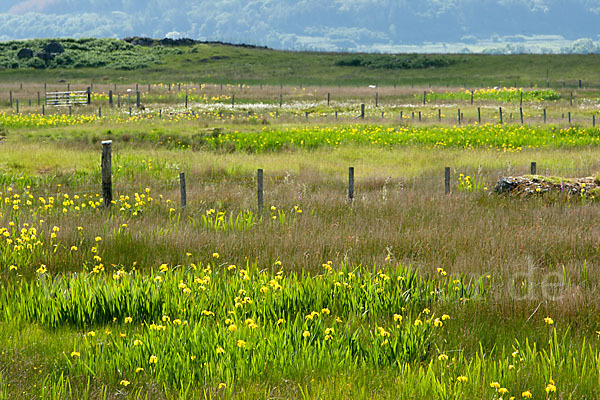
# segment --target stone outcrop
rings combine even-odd
[[[600,181],[596,177],[572,178],[549,177],[538,175],[523,175],[525,176],[503,177],[499,179],[494,189],[496,193],[503,193],[511,195],[518,195],[522,196],[533,195],[551,192],[561,193],[565,193],[569,195],[595,195],[600,194]]]

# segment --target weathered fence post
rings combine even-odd
[[[329,108],[330,104],[330,93],[328,93],[327,96],[327,105]]]
[[[281,109],[282,105],[282,93],[280,93],[279,102],[279,106]]]
[[[441,117],[442,119],[441,114],[441,109],[438,109],[438,122],[441,122]]]
[[[445,186],[445,193],[446,195],[450,193],[450,167],[445,167],[445,180],[444,178]]]
[[[102,141],[102,157],[101,161],[102,179],[102,185],[103,203],[105,207],[110,207],[112,200],[112,187],[111,164],[111,158],[112,140]]]
[[[544,124],[546,123],[547,119],[547,111],[544,107],[543,112],[543,120]]]
[[[375,107],[378,107],[378,99],[379,95],[378,97],[378,92],[376,92],[375,101]]]
[[[481,111],[480,107],[477,108],[478,118],[478,124],[481,124]]]
[[[139,108],[141,107],[141,93],[138,91],[136,91],[136,107]]]
[[[499,123],[502,124],[503,122],[502,107],[499,107]]]
[[[570,104],[572,107],[573,103],[573,92],[571,92],[570,95]]]
[[[530,171],[531,175],[536,175],[537,171],[537,164],[534,160],[534,162],[531,162],[530,167]]]
[[[257,169],[257,204],[259,213],[262,213],[263,209],[263,169]]]
[[[232,109],[235,105],[235,94],[232,94]]]
[[[91,87],[88,87],[87,90],[87,105],[91,105]]]
[[[188,95],[186,92],[185,101],[185,107],[187,110],[188,106]]]
[[[348,203],[352,203],[354,199],[354,167],[349,167],[348,174]]]
[[[420,123],[422,119],[422,114],[420,110],[418,113],[418,119]]]
[[[111,90],[109,90],[109,106],[112,107],[113,107],[113,91]]]
[[[9,98],[10,108],[14,107],[13,106],[13,95],[12,91],[13,90],[9,91]]]
[[[365,103],[361,104],[361,109],[360,118],[363,119],[365,118],[365,104],[363,104]]]
[[[427,93],[425,90],[423,93],[423,105],[426,105],[426,99]]]
[[[45,116],[45,104],[42,104],[42,115]]]
[[[461,125],[461,112],[459,107],[458,112],[458,125]]]
[[[522,107],[523,101],[523,93],[521,89],[520,91],[520,107]]]
[[[19,101],[17,98],[16,103],[16,114],[19,114]]]
[[[182,208],[185,208],[187,204],[186,189],[185,174],[186,173],[182,172],[179,175],[180,185],[181,205]]]
[[[470,93],[470,102],[472,106],[474,102],[474,93],[472,90]]]
[[[99,119],[100,118],[102,118],[102,111],[101,107],[99,107],[98,112]]]
[[[521,106],[520,109],[520,119],[522,125],[524,122],[523,108]]]
[[[571,113],[569,110],[568,115],[568,123],[571,124]]]

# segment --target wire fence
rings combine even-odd
[[[259,169],[252,175],[240,180],[215,179],[195,176],[191,177],[181,173],[177,176],[146,185],[129,183],[99,182],[95,184],[71,187],[56,187],[53,191],[46,188],[24,189],[20,192],[36,198],[53,198],[58,199],[89,196],[97,201],[106,201],[107,195],[112,200],[119,200],[120,196],[132,196],[136,193],[157,196],[164,194],[171,196],[171,201],[185,207],[190,196],[208,201],[221,201],[225,195],[228,199],[236,199],[248,205],[253,203],[261,212],[265,204],[274,201],[296,202],[309,201],[327,196],[352,203],[356,200],[365,199],[374,195],[384,198],[389,195],[397,195],[413,193],[449,194],[459,189],[469,189],[472,184],[478,189],[492,190],[499,179],[509,176],[535,175],[551,177],[556,174],[566,178],[591,176],[595,180],[595,173],[600,170],[600,163],[596,162],[587,165],[552,168],[536,162],[532,162],[528,165],[507,165],[503,169],[480,167],[447,167],[421,175],[408,177],[398,176],[380,171],[375,175],[362,175],[360,170],[350,166],[346,176],[309,177],[277,173],[271,174]],[[4,196],[17,193],[18,190],[7,191],[5,186]],[[464,180],[468,177],[469,181],[467,186]],[[111,205],[110,201],[104,205]]]

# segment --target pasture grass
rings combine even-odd
[[[587,399],[598,393],[600,305],[596,291],[600,277],[598,203],[592,192],[570,197],[561,193],[517,198],[492,193],[499,176],[527,174],[532,160],[541,176],[594,177],[600,169],[597,129],[589,126],[597,92],[586,91],[573,108],[564,97],[525,108],[530,124],[509,123],[516,106],[502,99],[471,106],[463,98],[427,105],[426,121],[416,122],[414,92],[404,87],[379,108],[369,102],[367,120],[356,121],[355,108],[368,91],[347,88],[337,107],[341,118],[336,121],[321,100],[292,107],[275,117],[276,102],[259,111],[251,106],[279,94],[279,88],[242,88],[248,102],[234,111],[223,105],[196,116],[174,105],[182,96],[154,86],[156,103],[148,104],[150,116],[129,118],[124,109],[106,109],[103,118],[92,118],[90,109],[75,109],[76,116],[30,116],[35,106],[18,116],[3,107],[0,149],[0,398],[81,399],[359,398],[442,399],[486,398]],[[100,140],[112,139],[113,205],[105,210],[100,195]],[[477,125],[473,120],[480,105],[491,120],[499,105],[506,107],[506,124]],[[256,209],[256,168],[265,171],[264,211]],[[285,88],[302,102],[331,88],[304,90]],[[178,173],[186,172],[187,208],[179,206]],[[347,201],[347,176],[349,166],[355,167],[355,199]],[[555,115],[569,112],[587,123],[571,126]],[[459,106],[469,124],[456,127],[450,115]],[[443,167],[451,167],[451,195],[444,195]],[[553,117],[542,127],[539,107],[547,108]],[[448,115],[442,124],[435,121],[438,106]],[[215,86],[203,93],[209,97],[221,90]],[[156,109],[174,113],[157,119]],[[376,115],[382,110],[391,115],[386,121]],[[33,94],[39,81],[23,89]],[[310,107],[313,114],[307,121],[303,113]]]

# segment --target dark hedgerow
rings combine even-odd
[[[430,56],[411,54],[399,54],[395,55],[377,54],[356,54],[343,57],[334,62],[336,66],[349,66],[364,67],[378,69],[420,69],[445,67],[459,62],[463,60],[440,55]]]

